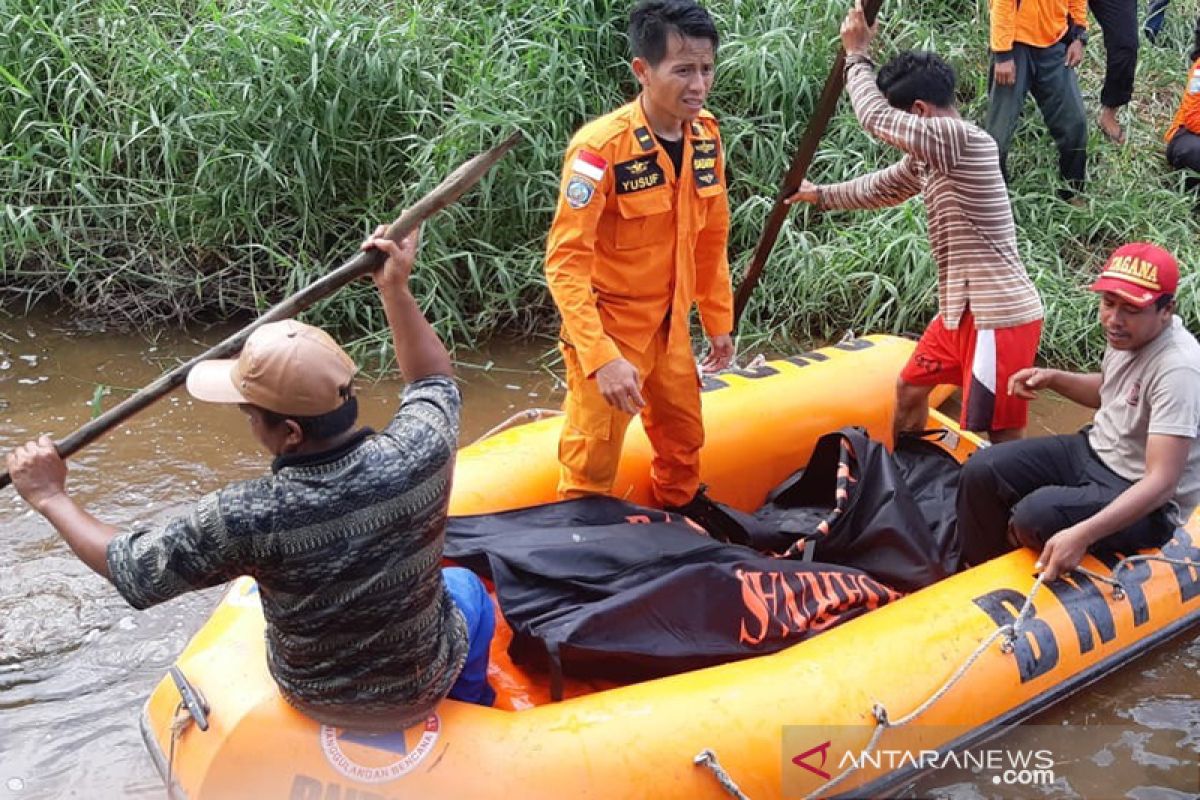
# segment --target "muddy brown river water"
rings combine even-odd
[[[128,608],[111,587],[77,561],[50,526],[26,508],[12,490],[0,490],[0,799],[164,797],[163,785],[143,748],[136,720],[151,689],[216,603],[219,589],[194,594],[141,613]],[[1195,798],[1200,793],[1200,637],[1191,632],[1038,715],[1033,726],[1006,734],[999,742],[1015,748],[1039,746],[1060,727],[1065,737],[1078,725],[1103,726],[1104,735],[1076,763],[1058,766],[1053,785],[1027,788],[1026,797]],[[71,459],[70,490],[100,518],[116,524],[166,519],[224,481],[261,474],[269,460],[248,436],[244,417],[235,409],[198,404],[179,391]],[[60,437],[87,421],[97,392],[105,408],[220,338],[223,331],[163,335],[156,340],[79,329],[68,321],[0,316],[0,453],[44,431]],[[458,373],[464,384],[463,442],[469,442],[520,409],[558,406],[562,393],[546,358],[551,342],[499,345],[480,353],[458,352]],[[937,773],[906,792],[907,797],[988,798],[997,791],[990,781],[965,773]],[[1088,416],[1068,403],[1046,398],[1036,405],[1032,434],[1076,429]],[[380,427],[392,414],[401,383],[385,379],[362,388],[363,422]]]

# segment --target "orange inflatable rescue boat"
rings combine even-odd
[[[445,700],[423,724],[395,734],[371,737],[318,724],[289,707],[267,671],[262,615],[254,583],[245,577],[235,583],[146,703],[141,726],[149,749],[174,797],[267,800],[381,800],[385,798],[684,798],[850,796],[881,795],[915,778],[923,763],[889,764],[845,756],[898,745],[928,752],[954,752],[995,734],[1200,622],[1200,520],[1195,516],[1168,546],[1117,569],[1088,556],[1080,572],[1045,587],[1035,585],[1033,553],[1023,549],[950,577],[774,654],[625,686],[568,680],[564,700],[550,703],[545,676],[526,673],[508,659],[508,628],[499,616],[490,678],[499,698],[492,709]],[[913,349],[911,341],[874,335],[706,381],[702,404],[707,432],[702,477],[715,499],[751,511],[810,454],[819,435],[850,425],[865,426],[875,438],[887,437],[896,375]],[[494,512],[552,501],[557,477],[556,445],[561,417],[505,430],[459,451],[450,511],[457,515]],[[649,501],[649,446],[636,419],[630,429],[615,494],[642,505]],[[949,430],[941,445],[961,461],[981,443],[933,411],[929,425]],[[785,614],[786,589],[777,586],[762,607]]]

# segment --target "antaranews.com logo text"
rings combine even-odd
[[[838,726],[793,725],[782,728],[782,795],[787,798],[809,797],[816,792],[852,796],[860,788],[872,793],[890,791],[917,780],[967,782],[992,797],[1026,798],[1032,788],[1055,786],[1072,795],[1097,800],[1127,797],[1129,786],[1123,786],[1123,778],[1134,780],[1136,786],[1144,785],[1147,741],[1124,726],[1017,725],[1001,738],[971,746],[963,745],[979,732],[967,726],[925,726],[918,724],[885,730],[878,740],[873,740],[874,725]],[[1182,796],[1200,796],[1200,756],[1189,748],[1173,747],[1154,761],[1154,787],[1180,792]]]

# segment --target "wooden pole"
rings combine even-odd
[[[789,210],[783,201],[797,190],[806,176],[820,141],[836,108],[837,102],[844,87],[844,50],[839,47],[834,63],[829,73],[815,110],[786,174],[770,215],[756,246],[744,278],[735,295],[734,326],[736,330],[750,296],[758,282]],[[883,0],[865,0],[863,6],[868,25],[874,23]]]
[[[240,351],[249,335],[263,324],[293,317],[353,281],[373,272],[385,259],[384,253],[373,250],[359,253],[337,268],[273,307],[256,320],[208,350],[164,375],[55,444],[60,457],[67,458],[183,384],[190,370],[201,361],[231,357]],[[455,202],[487,173],[495,163],[521,140],[523,134],[516,132],[498,145],[462,164],[431,191],[405,210],[388,228],[385,237],[399,242],[420,225],[424,220]],[[8,471],[4,470],[0,475],[0,490],[12,483]]]

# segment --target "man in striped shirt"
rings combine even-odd
[[[921,193],[927,208],[929,237],[938,269],[939,314],[926,330],[898,380],[893,435],[925,427],[929,392],[940,382],[964,387],[961,424],[965,429],[988,433],[993,442],[1021,438],[1027,421],[1027,403],[1007,391],[1008,376],[1033,364],[1041,331],[1042,303],[1018,255],[1013,220],[994,140],[980,128],[962,119],[954,107],[954,72],[933,53],[905,52],[895,57],[876,76],[868,52],[873,33],[858,4],[842,25],[842,39],[846,54],[847,88],[857,117],[869,134],[906,152],[905,158],[888,168],[841,183],[819,186],[806,181],[786,202],[808,202],[824,209],[869,209],[895,205]]]

